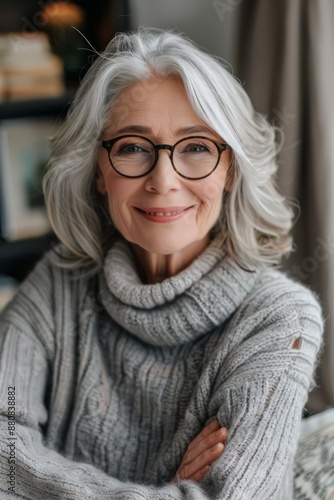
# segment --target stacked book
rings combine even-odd
[[[64,90],[62,61],[59,57],[51,53],[48,37],[45,33],[10,33],[0,36],[0,99],[21,99],[51,96],[55,96],[61,94]]]

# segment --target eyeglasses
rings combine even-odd
[[[111,167],[119,174],[125,177],[134,178],[142,177],[150,173],[155,167],[158,161],[160,150],[166,150],[170,151],[170,159],[173,169],[181,176],[186,179],[197,180],[202,179],[210,175],[217,167],[219,163],[221,155],[226,149],[231,147],[224,143],[219,144],[214,141],[203,136],[194,136],[181,139],[173,145],[161,144],[155,144],[148,139],[138,135],[122,135],[110,140],[102,141],[102,147],[107,150]]]

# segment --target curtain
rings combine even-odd
[[[321,301],[326,321],[324,347],[316,377],[317,387],[311,393],[307,407],[311,412],[319,412],[334,405],[334,317],[332,312],[334,304],[334,0],[242,0],[239,4],[238,50],[236,74],[240,79],[257,110],[267,115],[271,122],[280,127],[286,137],[279,155],[279,173],[278,182],[281,190],[293,204],[298,199],[300,210],[293,231],[295,250],[283,266],[289,275],[315,291]]]

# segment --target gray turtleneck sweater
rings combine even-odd
[[[310,389],[314,384],[313,374],[322,336],[322,317],[318,302],[310,291],[275,269],[263,267],[251,272],[244,271],[215,247],[214,242],[182,272],[157,284],[142,284],[128,243],[120,237],[108,253],[101,273],[89,279],[81,278],[78,271],[62,270],[52,264],[48,253],[39,263],[0,318],[0,484],[1,498],[14,491],[17,498],[33,499],[92,500],[252,499],[292,498],[291,475],[302,411]],[[225,451],[211,466],[204,480],[200,483],[184,480],[174,484],[170,482],[189,444],[208,422],[216,418],[229,429]],[[13,423],[13,400],[15,404],[15,427]]]

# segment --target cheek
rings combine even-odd
[[[128,226],[132,224],[132,219],[133,215],[131,211],[133,203],[131,203],[131,200],[135,199],[138,188],[134,183],[128,182],[130,181],[117,175],[112,174],[108,176],[107,187],[109,209],[112,220],[118,225],[122,224]]]
[[[117,185],[117,181],[116,183],[109,183],[107,192],[108,192],[109,207],[111,214],[112,218],[119,217],[123,218],[126,217],[126,201],[127,191],[123,192],[122,187]]]
[[[122,234],[126,233],[131,227],[131,219],[130,214],[125,202],[121,197],[117,197],[115,192],[114,194],[109,191],[108,194],[109,201],[108,202],[109,212],[112,223]]]
[[[225,170],[224,172],[217,172],[217,175],[212,175],[205,179],[203,179],[203,183],[199,192],[198,195],[202,200],[202,201],[210,206],[220,204],[222,199],[224,189],[226,174]]]

